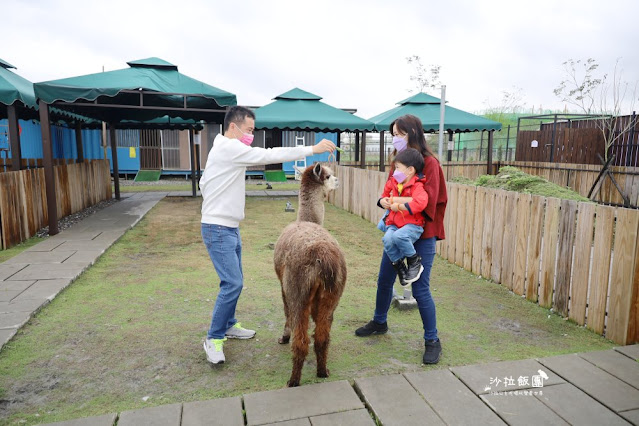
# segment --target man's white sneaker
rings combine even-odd
[[[220,364],[225,362],[225,357],[223,349],[224,342],[228,339],[224,338],[222,339],[206,339],[204,342],[204,348],[207,358],[207,360],[213,364]]]
[[[238,322],[226,331],[225,337],[229,338],[244,339],[250,339],[254,337],[256,333],[254,330],[245,329],[241,327],[241,323]]]

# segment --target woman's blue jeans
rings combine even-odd
[[[207,335],[207,339],[220,339],[224,338],[226,331],[236,323],[235,314],[237,303],[243,287],[243,276],[241,260],[241,253],[242,247],[239,228],[232,228],[219,225],[201,223],[201,230],[204,243],[220,280],[220,289],[214,306],[210,328]]]
[[[436,237],[426,239],[420,239],[414,244],[417,254],[421,256],[424,269],[419,279],[412,284],[412,292],[413,296],[416,300],[423,324],[425,340],[433,340],[437,339],[436,317],[436,311],[435,304],[430,291],[430,275],[436,251]],[[391,304],[393,296],[393,288],[397,274],[385,251],[382,256],[378,278],[376,302],[375,312],[373,320],[378,323],[385,323],[387,320],[387,314]]]

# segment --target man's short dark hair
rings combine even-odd
[[[249,109],[245,107],[241,106],[232,106],[225,114],[223,130],[224,132],[229,129],[230,123],[234,123],[238,124],[243,123],[247,116],[255,120],[255,114]]]
[[[424,157],[420,152],[415,149],[411,148],[406,148],[397,154],[394,161],[402,164],[407,167],[414,167],[417,175],[418,174],[422,173],[424,168]]]

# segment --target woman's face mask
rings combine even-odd
[[[392,141],[393,145],[397,151],[398,152],[403,151],[407,146],[407,142],[405,138],[398,136],[394,136]]]

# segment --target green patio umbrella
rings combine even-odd
[[[257,129],[277,129],[300,130],[329,131],[355,131],[359,130],[370,131],[374,129],[373,123],[341,109],[333,107],[322,102],[320,96],[295,88],[287,92],[275,97],[273,102],[255,110]]]
[[[215,121],[219,122],[224,113],[223,107],[237,104],[235,95],[187,76],[179,72],[177,66],[158,58],[149,58],[128,62],[129,68],[50,81],[34,83],[35,97],[48,104],[56,105],[61,108],[93,118],[115,124],[123,120],[146,121],[167,115],[176,118]]]
[[[440,99],[429,95],[425,93],[419,93],[397,103],[398,106],[371,118],[369,120],[375,124],[376,131],[388,131],[391,123],[397,118],[406,114],[411,114],[417,116],[422,121],[424,132],[435,132],[439,131],[440,112]],[[487,130],[500,130],[502,127],[501,123],[490,120],[446,105],[445,109],[444,130],[452,132],[467,132]]]

